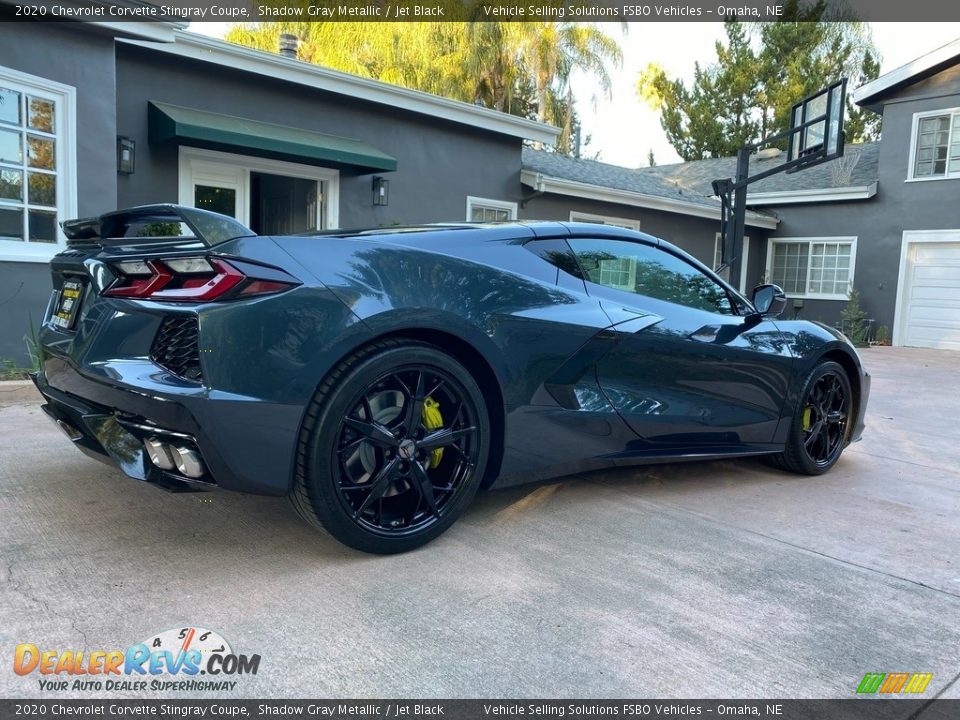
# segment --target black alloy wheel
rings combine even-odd
[[[297,477],[291,499],[297,511],[312,523],[319,524],[344,543],[367,552],[388,553],[409,550],[431,540],[450,526],[472,499],[482,479],[489,447],[489,423],[483,396],[474,378],[454,359],[433,346],[411,341],[381,341],[341,364],[322,385],[308,411],[301,438]],[[315,408],[316,420],[310,418]]]
[[[817,475],[824,473],[836,463],[847,444],[853,408],[853,393],[847,373],[841,365],[832,361],[824,361],[815,367],[806,379],[794,416],[788,439],[783,452],[769,457],[774,465],[802,474]]]
[[[846,437],[849,406],[849,389],[841,380],[841,374],[832,371],[821,374],[809,390],[803,404],[802,425],[804,449],[809,459],[819,466],[829,466],[835,461],[841,451]]]

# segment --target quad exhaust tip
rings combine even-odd
[[[74,426],[61,419],[56,419],[56,424],[73,443],[83,437],[83,434]]]
[[[168,443],[156,437],[145,439],[144,445],[150,461],[158,468],[169,471],[176,469],[180,474],[189,478],[199,479],[206,475],[207,471],[198,451],[184,444],[178,444]]]

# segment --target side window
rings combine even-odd
[[[726,315],[735,315],[729,296],[724,288],[688,262],[666,251],[646,244],[618,240],[573,238],[569,242],[589,282],[599,285],[693,308]]]
[[[565,241],[560,239],[544,239],[525,242],[524,247],[552,265],[572,276],[581,279],[585,279],[574,255]]]

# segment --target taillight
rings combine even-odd
[[[298,284],[292,277],[289,281],[279,280],[276,276],[286,274],[270,268],[263,268],[263,277],[257,277],[257,267],[249,263],[241,263],[245,271],[223,259],[211,257],[190,257],[160,260],[156,259],[125,261],[113,264],[119,276],[103,293],[107,296],[134,299],[181,302],[204,302],[277,293],[292,288]]]

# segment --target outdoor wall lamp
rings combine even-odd
[[[373,206],[389,206],[389,180],[379,176],[375,176],[372,183],[373,193]]]
[[[117,172],[124,174],[133,174],[135,171],[135,152],[136,144],[134,140],[123,136],[117,138]]]

